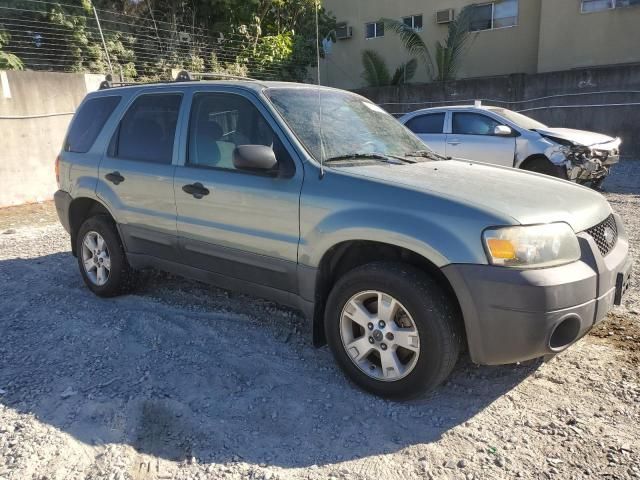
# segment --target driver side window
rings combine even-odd
[[[452,122],[452,134],[471,135],[494,135],[495,128],[501,124],[493,119],[482,114],[465,112],[454,112]]]
[[[233,163],[234,149],[242,145],[264,145],[272,148],[280,165],[290,165],[292,160],[278,137],[273,131],[262,115],[250,101],[239,95],[220,93],[199,93],[194,95],[190,116],[188,149],[187,156],[187,166],[233,170],[237,170]]]

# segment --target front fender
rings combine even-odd
[[[301,264],[312,267],[318,267],[325,253],[336,245],[348,241],[373,241],[401,247],[420,255],[435,265],[441,267],[453,262],[476,263],[487,263],[480,242],[480,231],[476,231],[471,237],[463,233],[464,227],[453,231],[443,217],[432,213],[429,217],[400,212],[394,209],[383,210],[379,208],[354,208],[338,211],[323,218],[302,235],[299,251],[299,260]]]

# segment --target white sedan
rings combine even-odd
[[[598,187],[609,173],[610,166],[618,162],[621,139],[586,131],[562,128],[551,128],[529,117],[504,108],[480,105],[477,101],[476,105],[443,107],[418,110],[405,115],[399,119],[434,151],[443,156],[466,159],[524,169]]]

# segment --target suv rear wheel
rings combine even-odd
[[[76,237],[77,257],[81,274],[85,283],[89,289],[97,295],[103,297],[111,297],[130,292],[135,287],[137,274],[128,264],[124,250],[115,226],[109,217],[102,215],[98,215],[85,220],[81,226]]]
[[[410,398],[436,387],[450,374],[458,358],[462,344],[462,335],[455,309],[450,300],[430,277],[415,267],[398,263],[380,262],[357,267],[340,278],[329,295],[325,316],[325,329],[328,342],[337,362],[350,379],[363,388],[375,394],[392,398]]]

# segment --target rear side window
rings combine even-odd
[[[439,113],[416,116],[408,121],[406,125],[410,130],[417,134],[442,134],[444,125],[445,113]]]
[[[85,153],[90,150],[107,120],[121,100],[121,96],[107,96],[90,99],[83,103],[75,116],[73,121],[69,129],[65,143],[64,150],[68,152]]]
[[[111,155],[116,158],[162,164],[171,164],[178,114],[182,98],[182,94],[149,94],[138,97],[130,107],[121,121],[115,136]]]

